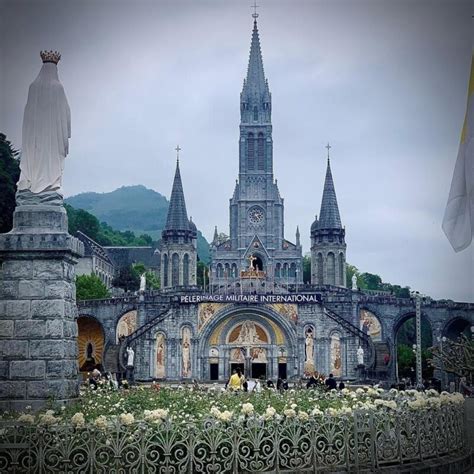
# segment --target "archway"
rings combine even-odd
[[[78,329],[78,354],[79,370],[84,373],[90,372],[97,366],[101,367],[103,359],[104,339],[104,332],[101,324],[93,318],[88,316],[80,316],[77,321]]]
[[[197,376],[206,380],[211,379],[211,370],[214,381],[217,372],[219,380],[226,381],[234,369],[240,368],[247,377],[256,378],[263,377],[276,379],[280,373],[290,377],[299,373],[295,324],[290,317],[286,317],[269,308],[255,307],[246,307],[229,305],[220,311],[204,326],[202,331],[199,335],[199,353],[210,357],[203,357],[199,372]]]
[[[120,342],[121,338],[126,337],[133,333],[137,328],[137,311],[133,310],[128,312],[121,316],[117,324],[116,331],[116,345]]]
[[[255,259],[253,262],[255,270],[259,271],[263,271],[264,269],[264,264],[262,258],[257,254],[258,255],[254,255]]]
[[[401,380],[403,379],[414,384],[416,383],[416,319],[415,314],[408,314],[401,318],[394,329],[395,337],[396,362],[397,379]],[[421,321],[421,339],[422,361],[422,375],[423,379],[430,379],[433,375],[433,368],[429,366],[428,360],[431,356],[429,348],[433,346],[433,341],[432,328],[428,319],[422,314]]]
[[[450,339],[456,340],[462,335],[467,337],[471,337],[471,322],[466,319],[460,317],[454,319],[447,324],[444,330],[444,334],[443,335]]]

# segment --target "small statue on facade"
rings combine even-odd
[[[359,345],[358,349],[357,350],[357,357],[358,365],[364,365],[364,352],[363,348]]]
[[[130,384],[134,383],[134,355],[135,355],[134,351],[131,347],[127,347],[126,351],[127,353],[126,374],[126,379]]]
[[[144,293],[146,289],[146,275],[144,272],[140,277],[140,286],[139,291],[140,293]]]
[[[352,277],[352,290],[357,290],[357,276],[354,274]]]

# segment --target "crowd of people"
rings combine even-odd
[[[265,381],[264,378],[254,379],[247,379],[239,367],[238,369],[233,370],[232,374],[225,386],[225,390],[236,392],[240,391],[247,392],[261,392],[264,387],[271,389],[275,389],[278,391],[285,391],[289,389],[289,384],[287,380],[279,377],[275,385],[273,380],[269,379]],[[316,372],[313,372],[306,383],[306,388],[309,389],[319,387],[325,387],[329,390],[341,390],[346,387],[342,379],[338,384],[332,373],[327,378]],[[303,388],[304,385],[303,381],[299,381],[294,385],[298,388]]]

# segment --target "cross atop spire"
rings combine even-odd
[[[179,163],[179,153],[181,150],[180,146],[178,144],[175,149],[175,150],[177,153],[177,160]]]
[[[259,7],[256,2],[256,0],[254,0],[254,5],[253,3],[252,7],[254,10],[254,14],[253,12],[252,17],[256,20],[258,17],[259,16],[257,12],[257,8],[259,8]]]
[[[325,148],[327,149],[327,156],[328,162],[330,157],[330,155],[329,157],[330,153],[330,149],[332,148],[329,143],[330,142],[328,142]]]

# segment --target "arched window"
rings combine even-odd
[[[265,147],[264,142],[264,138],[263,133],[259,133],[258,138],[258,142],[257,146],[258,146],[257,152],[258,158],[258,169],[260,170],[264,170],[265,166],[265,155],[264,151]]]
[[[173,287],[179,285],[179,257],[177,253],[172,254],[172,263],[171,261],[172,267],[172,279],[171,284]]]
[[[339,283],[341,286],[345,286],[344,275],[344,268],[345,266],[344,255],[345,254],[341,253],[339,255],[339,277],[340,279]]]
[[[229,278],[230,276],[230,266],[227,262],[224,267],[224,276],[225,278]]]
[[[168,280],[168,255],[166,254],[164,254],[163,259],[163,285],[164,287],[168,287],[169,283]]]
[[[283,271],[282,276],[284,277],[288,277],[289,273],[288,272],[288,265],[289,264],[285,263],[283,265]]]
[[[222,264],[218,263],[216,269],[216,274],[218,278],[222,278],[223,276],[223,268]]]
[[[321,253],[319,253],[317,259],[317,283],[321,285],[322,283],[323,285],[324,276],[323,261],[323,257]]]
[[[294,263],[293,262],[290,266],[290,277],[296,277],[296,264]]]
[[[248,134],[247,147],[247,161],[248,169],[252,171],[255,167],[255,145],[254,136],[253,132]]]
[[[327,279],[327,284],[331,285],[335,285],[335,257],[334,255],[331,251],[327,256],[327,275],[328,281]]]
[[[275,277],[280,277],[281,275],[281,264],[279,263],[277,263],[275,269]]]
[[[258,121],[258,107],[256,106],[254,106],[253,111],[253,119],[254,121]]]
[[[238,277],[237,270],[237,266],[234,262],[234,264],[232,264],[231,272],[231,276],[234,278]]]
[[[189,255],[186,253],[183,258],[183,285],[185,286],[189,286]]]

